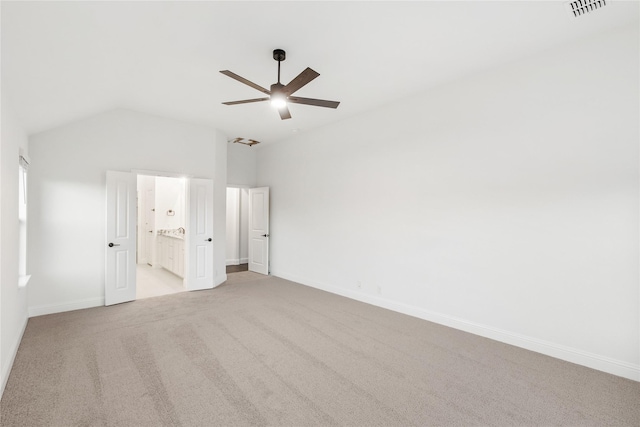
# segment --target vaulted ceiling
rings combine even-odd
[[[2,88],[20,121],[29,135],[115,108],[125,108],[216,127],[231,137],[242,137],[271,142],[346,118],[420,92],[428,97],[428,89],[469,75],[490,72],[491,68],[594,34],[629,25],[638,25],[638,1],[608,1],[605,7],[578,19],[569,18],[563,2],[551,1],[295,2],[183,2],[2,2]],[[267,102],[226,107],[222,102],[264,96],[259,92],[219,73],[228,69],[266,88],[276,81],[277,64],[271,56],[274,48],[283,48],[288,54],[282,65],[282,80],[285,84],[308,66],[322,74],[295,95],[341,101],[338,110],[300,105],[291,105],[292,119],[283,121]]]

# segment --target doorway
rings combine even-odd
[[[265,275],[269,275],[269,187],[263,187],[257,188],[227,187],[226,226],[226,256],[227,274],[243,271],[251,271]]]
[[[105,286],[105,306],[136,300],[136,278],[138,230],[137,223],[137,172],[106,171],[106,233]],[[177,271],[183,271],[183,286],[188,291],[193,291],[214,288],[215,282],[213,230],[214,226],[213,208],[214,192],[213,180],[205,178],[187,178],[185,195],[186,201],[185,216],[186,222],[183,244],[184,257],[171,257],[168,265]],[[155,246],[144,244],[140,246],[148,248],[146,256],[163,264],[163,246],[158,246],[157,241]],[[175,254],[177,245],[166,248],[166,254]],[[160,173],[143,173],[142,175],[168,176]],[[174,209],[169,208],[163,211],[171,217]],[[156,206],[156,213],[161,208]],[[154,249],[158,254],[153,256]],[[158,224],[154,224],[157,230]]]
[[[137,224],[136,269],[136,299],[140,299],[177,293],[185,291],[184,280],[185,251],[184,242],[186,226],[186,178],[145,175],[137,174],[137,203],[138,207]]]
[[[244,271],[248,271],[248,243],[249,239],[248,235],[249,219],[249,189],[241,187],[228,187],[226,196],[226,273],[230,274]]]

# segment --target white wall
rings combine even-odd
[[[639,213],[639,62],[638,27],[584,40],[423,93],[415,97],[258,150],[258,185],[271,186],[271,271],[275,275],[390,308],[627,377],[640,380],[640,318],[638,225]]]
[[[1,180],[0,207],[0,397],[2,396],[27,320],[27,289],[18,286],[19,272],[18,254],[19,250],[18,193],[18,160],[20,147],[27,155],[27,136],[13,115],[10,104],[3,94],[1,101],[0,166]]]
[[[236,265],[240,264],[240,214],[239,210],[240,206],[240,188],[227,188],[226,211],[226,265]]]
[[[255,186],[257,170],[257,146],[251,147],[242,144],[234,143],[229,143],[227,147],[227,165],[228,171],[227,180],[229,185],[236,186]]]
[[[174,173],[214,179],[214,265],[217,285],[226,280],[224,247],[225,235],[226,161],[226,137],[214,129],[125,110],[115,110],[30,137],[30,150],[34,165],[31,176],[29,219],[29,258],[32,269],[32,280],[29,291],[29,312],[34,315],[99,305],[103,304],[104,290],[105,228],[105,190],[107,170],[128,171],[134,169]]]
[[[173,229],[184,228],[186,225],[185,213],[186,209],[186,193],[185,180],[180,178],[164,177],[155,177],[155,197],[156,201],[155,205],[156,221],[155,220],[156,229]],[[167,215],[169,210],[173,211],[174,215]]]

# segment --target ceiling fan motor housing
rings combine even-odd
[[[284,85],[280,83],[275,83],[270,86],[270,91],[273,93],[277,92],[281,92],[281,89],[284,88]]]

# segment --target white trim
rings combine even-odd
[[[221,275],[218,275],[215,279],[214,287],[216,287],[223,283],[227,280],[227,274],[225,273]]]
[[[248,258],[241,258],[239,259],[227,259],[226,261],[226,266],[233,265],[248,264]]]
[[[130,172],[139,175],[156,176],[163,177],[182,178],[189,179],[194,177],[193,175],[189,174],[171,172],[157,171],[151,170],[135,169],[131,169]]]
[[[28,317],[25,317],[24,321],[19,334],[16,340],[12,345],[9,353],[10,357],[7,363],[3,367],[1,374],[0,393],[0,399],[1,399],[7,383],[12,368],[18,351],[19,346],[22,340],[28,321]]]
[[[55,304],[35,306],[28,309],[29,317],[33,317],[76,310],[104,306],[104,297],[100,297],[98,298],[92,298],[60,304]]]
[[[248,258],[241,258],[239,259],[227,259],[226,261],[226,266],[233,265],[248,264]]]
[[[22,161],[26,162],[26,166],[22,166],[26,169],[28,169],[29,165],[31,164],[31,160],[29,156],[25,153],[22,147],[19,147],[19,163],[22,165]]]
[[[18,287],[21,288],[25,288],[30,280],[31,276],[32,275],[20,275],[18,281]]]
[[[307,280],[282,272],[271,272],[272,275],[304,285],[319,289],[359,301],[457,329],[536,352],[559,359],[640,382],[640,365],[630,363],[562,345],[515,333],[455,317],[427,310],[411,305],[394,301],[378,296],[368,295],[363,293]]]

